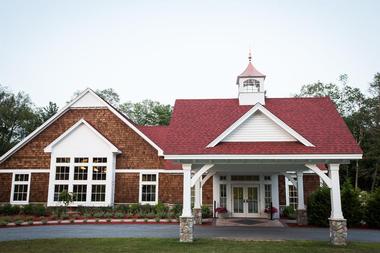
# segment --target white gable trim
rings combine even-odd
[[[78,127],[82,125],[82,124],[86,126],[98,137],[102,140],[109,146],[112,153],[121,153],[121,151],[116,147],[107,139],[94,128],[86,121],[84,119],[80,119],[79,121],[72,126],[57,138],[51,143],[47,146],[45,147],[44,152],[48,153],[52,152],[53,147],[57,144],[72,132],[76,130]]]
[[[209,144],[208,143],[207,147],[214,147],[225,138],[238,127],[257,111],[261,112],[275,123],[289,134],[295,138],[297,140],[306,146],[313,147],[315,146],[302,136],[273,114],[263,106],[259,103],[258,103],[253,107],[240,118],[236,121],[221,134]]]
[[[31,133],[21,141],[8,151],[0,157],[0,164],[25,145],[45,129],[49,126],[66,112],[79,100],[88,93],[92,94],[102,103],[104,108],[107,108],[126,124],[140,136],[158,151],[158,155],[161,156],[163,155],[163,150],[138,129],[122,115],[116,110],[97,95],[94,91],[89,88],[86,89],[69,103],[63,107],[54,115]],[[100,106],[95,106],[98,107]],[[74,107],[77,108],[79,107]]]

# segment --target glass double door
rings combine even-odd
[[[254,185],[242,185],[236,186],[232,186],[232,194],[233,198],[232,202],[233,210],[233,216],[238,217],[254,217],[259,215],[259,187]]]

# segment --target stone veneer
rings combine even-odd
[[[180,217],[180,242],[193,242],[194,238],[194,218],[192,217]]]
[[[194,217],[194,223],[197,224],[202,224],[202,209],[200,208],[195,208],[193,209]]]
[[[347,226],[346,219],[329,219],[330,229],[330,240],[331,244],[336,245],[346,245],[347,243]]]
[[[306,225],[308,224],[307,215],[307,210],[305,209],[297,209],[297,224],[300,225]]]

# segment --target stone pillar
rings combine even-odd
[[[329,221],[330,227],[330,240],[331,244],[336,245],[346,245],[347,243],[347,228],[346,219],[331,219],[330,217]]]
[[[330,242],[334,245],[346,245],[347,239],[347,224],[345,219],[344,219],[341,207],[340,185],[339,176],[339,164],[329,164],[329,174],[331,181],[331,187],[330,191],[331,201],[331,216],[329,220],[330,228]]]
[[[304,191],[303,176],[303,172],[301,171],[297,171],[297,194],[298,198],[297,215],[297,224],[300,225],[307,225],[307,214],[304,202]]]
[[[191,211],[191,164],[183,164],[183,207],[182,214],[180,218],[180,241],[183,242],[192,242],[193,240],[193,226],[194,220]]]
[[[297,209],[297,224],[300,225],[307,225],[308,223],[307,217],[307,213],[306,209]]]
[[[194,222],[193,217],[182,217],[181,215],[180,220],[180,242],[193,242],[193,224]]]
[[[193,209],[194,215],[194,223],[197,224],[202,224],[202,209],[200,208],[195,208]]]

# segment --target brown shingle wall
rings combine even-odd
[[[31,173],[31,178],[30,193],[29,202],[47,202],[48,196],[49,177],[49,173]]]
[[[10,198],[11,191],[12,177],[12,173],[0,173],[0,202],[9,202]]]
[[[63,115],[37,136],[0,165],[0,169],[3,168],[50,168],[50,154],[43,151],[44,148],[69,128],[82,118],[88,122],[104,136],[123,152],[117,156],[116,168],[142,168],[146,169],[153,168],[160,168],[162,165],[162,159],[159,158],[155,149],[130,128],[108,109],[71,109]]]
[[[139,173],[116,173],[115,192],[115,197],[114,202],[117,203],[138,203],[139,201]]]
[[[178,203],[182,203],[183,197],[183,176],[180,174],[172,174],[160,173],[159,176],[159,196],[158,200],[163,203],[168,203],[173,204]]]
[[[203,205],[212,205],[213,203],[213,177],[209,178],[207,182],[203,185],[202,190],[202,199]]]
[[[304,193],[305,205],[311,193],[318,189],[320,186],[320,179],[318,175],[305,175],[305,173],[303,177],[304,187]]]

